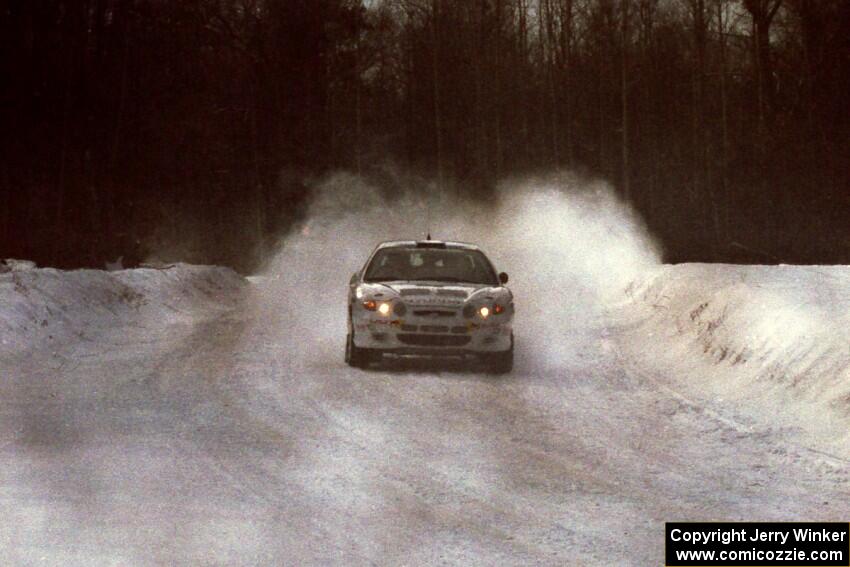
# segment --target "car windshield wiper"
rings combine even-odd
[[[403,281],[407,279],[396,275],[388,275],[386,276],[381,276],[368,278],[364,281],[371,282],[397,281]]]

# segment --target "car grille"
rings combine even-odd
[[[401,325],[401,331],[407,333],[414,333],[418,331],[436,333],[446,333],[450,332],[454,334],[463,334],[468,332],[468,328],[465,326],[454,326],[450,328],[447,326],[425,325],[421,326],[407,324]]]
[[[449,326],[429,325],[420,325],[420,331],[424,333],[445,333],[449,332]]]
[[[417,346],[428,346],[457,347],[464,346],[470,342],[471,337],[467,336],[443,335],[430,335],[408,334],[403,333],[398,335],[398,340],[405,344]]]
[[[442,310],[426,309],[422,309],[418,310],[414,310],[413,313],[418,316],[427,317],[452,317],[456,315],[455,311]]]

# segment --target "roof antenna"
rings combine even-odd
[[[431,239],[430,230],[427,234],[426,240],[430,241]]]

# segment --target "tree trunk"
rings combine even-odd
[[[2,206],[2,210],[0,210],[0,242],[4,243],[8,246],[10,242],[11,228],[11,213],[13,205],[12,198],[12,189],[8,173],[8,165],[4,162],[0,162],[0,193],[3,197]]]
[[[495,144],[494,152],[495,154],[495,170],[497,179],[501,178],[503,166],[502,131],[502,101],[503,97],[502,86],[502,41],[503,25],[502,21],[503,5],[503,0],[496,0],[495,60],[495,94],[494,98],[495,114],[494,118]]]
[[[355,48],[355,74],[354,78],[355,84],[355,153],[356,169],[358,176],[362,176],[362,97],[361,74],[361,63],[360,42],[358,38]]]
[[[757,102],[758,124],[755,148],[755,161],[760,180],[761,190],[766,193],[767,189],[765,182],[767,178],[767,124],[772,114],[773,87],[769,32],[771,22],[783,0],[742,0],[752,19],[752,38],[755,66],[755,75],[757,87]],[[767,239],[775,240],[783,212],[780,207],[773,207],[767,214]],[[775,202],[782,202],[779,198]]]
[[[65,18],[64,34],[65,54],[65,67],[63,91],[62,115],[60,133],[60,147],[55,216],[55,232],[52,254],[52,262],[56,265],[60,260],[60,244],[66,241],[67,234],[66,219],[66,204],[68,188],[68,168],[70,156],[71,114],[74,96],[74,83],[76,67],[79,61],[85,46],[79,35],[83,30],[84,25],[82,4],[76,9],[71,9]]]
[[[435,141],[438,187],[439,191],[443,188],[444,184],[442,124],[442,113],[440,97],[439,54],[439,43],[440,39],[439,26],[439,19],[440,15],[439,4],[440,0],[432,0],[432,58],[433,80],[434,116]]]
[[[763,140],[766,129],[766,122],[769,118],[773,105],[773,72],[772,59],[770,51],[770,26],[783,0],[743,0],[744,6],[750,14],[752,21],[752,36],[757,88],[758,117],[760,134]]]
[[[629,203],[632,199],[630,182],[629,145],[629,126],[628,73],[628,58],[627,54],[629,27],[629,0],[621,0],[621,60],[620,64],[621,70],[621,101],[622,135],[621,143],[622,147],[622,187],[624,199]]]
[[[656,195],[658,186],[660,158],[658,148],[658,140],[660,129],[658,123],[659,117],[657,97],[654,90],[658,83],[658,59],[655,46],[654,25],[654,19],[658,0],[644,0],[640,5],[641,27],[643,60],[648,62],[648,76],[643,79],[643,99],[646,106],[645,131],[644,141],[645,153],[650,156],[647,164],[649,181],[642,188],[642,200],[649,219],[655,219]]]
[[[572,120],[573,116],[572,102],[573,94],[572,78],[573,68],[572,48],[573,44],[573,0],[564,0],[561,10],[561,50],[564,91],[564,134],[566,150],[566,160],[569,165],[574,164],[574,150]]]
[[[541,45],[542,63],[544,70],[544,91],[548,99],[551,114],[549,122],[552,163],[557,166],[561,164],[560,132],[561,128],[559,113],[560,107],[557,94],[555,71],[559,65],[558,44],[559,40],[555,30],[555,14],[552,4],[553,0],[541,0],[540,10],[541,16]]]
[[[533,93],[529,93],[529,79],[527,70],[527,63],[529,58],[528,39],[528,6],[526,0],[518,0],[517,4],[519,35],[519,45],[518,62],[520,78],[521,99],[525,100]],[[530,128],[531,121],[530,116],[531,104],[522,104],[520,125],[521,133],[521,140],[520,149],[523,165],[527,165],[530,160],[530,154],[532,143]]]
[[[258,105],[259,77],[252,75],[250,92],[252,103],[250,110],[252,153],[253,184],[256,192],[256,221],[257,257],[259,263],[265,261],[266,255],[266,243],[265,234],[267,223],[266,215],[267,197],[263,180],[260,157],[258,119],[257,113]]]
[[[474,63],[474,80],[475,98],[474,121],[474,150],[475,160],[476,182],[486,182],[491,170],[487,167],[487,147],[484,84],[484,68],[486,60],[485,31],[485,13],[486,5],[484,0],[477,0],[476,21],[476,55]]]
[[[605,101],[605,91],[604,87],[605,75],[608,70],[604,63],[603,57],[599,57],[596,85],[597,96],[596,97],[597,123],[598,144],[597,153],[598,167],[604,171],[609,171],[608,164],[606,127],[607,128]]]
[[[120,32],[121,41],[120,70],[120,83],[118,89],[117,103],[114,115],[106,178],[108,187],[105,199],[106,230],[112,232],[116,213],[115,206],[116,198],[114,194],[117,186],[116,179],[116,167],[121,145],[121,140],[127,97],[129,74],[130,45],[131,41],[130,27],[128,22],[125,4],[121,2],[115,10],[113,24]]]
[[[406,23],[407,27],[406,34],[408,38],[407,53],[407,60],[405,81],[406,85],[406,117],[404,125],[405,139],[408,159],[410,163],[417,163],[417,154],[415,142],[414,128],[416,113],[416,104],[415,100],[416,92],[414,54],[413,23],[412,16],[408,13]]]
[[[730,212],[733,208],[731,190],[728,177],[729,157],[728,99],[727,86],[727,64],[725,24],[723,16],[724,2],[718,2],[717,7],[720,56],[720,87],[721,109],[721,188],[723,197],[724,209],[722,217],[722,227],[721,231],[723,242],[731,242],[730,233]]]
[[[693,122],[692,126],[693,146],[693,167],[694,189],[702,206],[702,217],[707,219],[705,233],[710,239],[715,249],[720,243],[720,231],[719,208],[710,173],[708,143],[705,120],[705,104],[706,52],[708,20],[706,16],[705,0],[692,0],[694,45],[696,56],[696,68],[693,73]]]

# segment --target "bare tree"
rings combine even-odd
[[[627,201],[631,201],[630,160],[630,149],[629,130],[630,126],[628,54],[630,42],[630,0],[620,0],[620,51],[621,59],[620,63],[621,73],[621,119],[622,135],[621,139],[622,171],[622,188],[624,196]]]
[[[442,114],[440,87],[440,70],[439,66],[440,60],[440,0],[432,0],[431,5],[432,58],[433,82],[433,108],[435,136],[436,164],[438,185],[441,189],[444,185]]]
[[[759,121],[760,129],[764,130],[767,111],[772,110],[774,88],[773,69],[770,45],[770,27],[778,11],[782,4],[782,0],[742,0],[744,6],[751,16],[753,32],[753,52],[755,64],[755,72],[757,84]]]
[[[717,29],[719,49],[719,83],[721,110],[721,159],[720,170],[721,190],[724,205],[723,210],[721,234],[725,241],[731,241],[730,228],[730,213],[732,206],[731,187],[728,176],[729,160],[729,116],[727,54],[727,23],[728,17],[727,0],[716,0]]]

